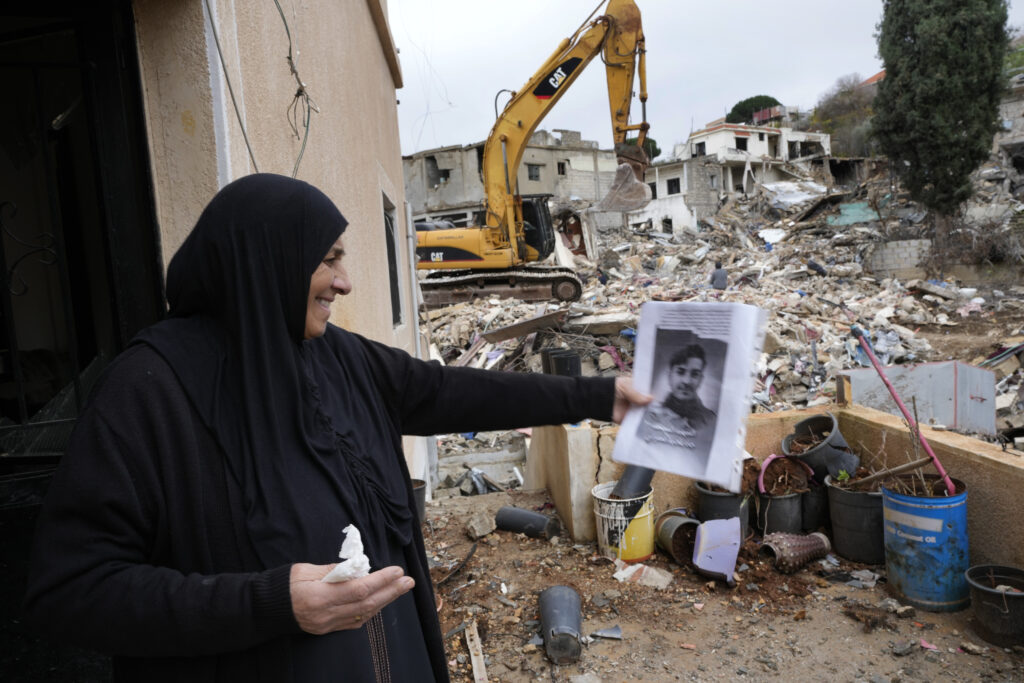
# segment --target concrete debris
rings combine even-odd
[[[475,540],[484,537],[497,529],[493,514],[479,513],[472,516],[467,523],[466,528],[468,535]]]
[[[646,301],[722,301],[755,304],[769,313],[763,352],[757,362],[753,412],[772,412],[827,404],[835,400],[840,372],[871,365],[849,330],[854,321],[868,332],[880,361],[891,365],[956,359],[994,371],[997,376],[997,428],[1009,443],[1024,433],[1024,329],[997,340],[988,358],[940,358],[920,329],[969,333],[976,321],[1024,313],[1024,289],[1019,278],[998,281],[993,288],[961,286],[962,281],[928,278],[928,251],[920,251],[932,235],[934,217],[906,197],[884,171],[838,193],[808,179],[765,185],[750,195],[725,202],[712,217],[699,219],[693,232],[602,231],[596,260],[575,255],[575,269],[585,285],[580,300],[571,304],[532,304],[494,297],[422,312],[420,322],[438,361],[509,371],[542,372],[544,350],[557,349],[578,354],[580,375],[612,376],[631,371],[639,307]],[[1007,190],[990,188],[974,202],[1000,206],[998,228],[1018,236],[1024,228],[1024,205]],[[729,273],[728,290],[712,290],[708,278],[717,260]],[[977,183],[1008,184],[996,179],[1006,170],[989,164]],[[494,480],[515,485],[508,472],[487,472]],[[443,436],[439,452],[455,444]],[[511,327],[516,336],[497,331]]]

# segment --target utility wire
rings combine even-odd
[[[301,147],[293,168],[292,177],[296,177],[307,144],[310,128],[312,111],[319,113],[319,109],[309,94],[305,84],[300,77],[293,56],[293,44],[289,26],[282,8],[278,0],[273,1],[277,8],[285,28],[288,39],[288,54],[286,58],[291,72],[298,84],[298,88],[288,109],[288,119],[296,138],[300,137],[298,130],[298,117],[300,108],[304,115],[302,124],[304,128]]]
[[[204,4],[206,5],[207,15],[216,46],[222,69],[236,115],[254,170],[258,173],[259,171],[250,142],[248,138],[246,130],[229,77],[225,61],[214,20],[212,11],[209,0],[204,0]]]

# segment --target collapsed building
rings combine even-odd
[[[627,220],[635,228],[647,228],[681,235],[686,231],[693,232],[700,221],[712,217],[726,201],[738,196],[748,196],[760,185],[778,181],[817,179],[826,187],[832,186],[832,177],[829,169],[830,147],[829,134],[797,131],[792,128],[725,123],[724,119],[709,123],[704,129],[691,133],[687,141],[676,145],[670,157],[647,170],[646,179],[652,190],[653,200],[643,210],[630,213]]]

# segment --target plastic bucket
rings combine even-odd
[[[848,560],[866,564],[883,564],[886,560],[883,524],[882,492],[850,491],[833,485],[830,477],[826,477],[827,494],[834,546],[836,553]]]
[[[592,488],[597,535],[598,547],[601,554],[628,562],[644,561],[653,555],[654,549],[653,489],[649,489],[645,495],[636,498],[614,499],[610,496],[617,482],[602,483]]]
[[[964,484],[954,478],[956,493],[951,496],[942,495],[934,497],[906,495],[883,487],[884,538],[886,567],[889,589],[909,604],[927,611],[955,611],[967,607],[970,597],[966,573],[969,566],[967,528],[967,492]],[[937,475],[925,475],[931,487],[942,487],[942,479]]]
[[[713,491],[707,485],[700,482],[694,482],[698,495],[698,518],[701,522],[717,519],[728,519],[734,517],[738,517],[740,521],[741,533],[741,542],[746,539],[748,533],[750,498],[736,493]]]
[[[1010,647],[1024,643],[1024,570],[1012,567],[993,565],[977,565],[967,570],[966,579],[970,587],[971,605],[974,616],[973,628],[985,641],[1001,647]]]

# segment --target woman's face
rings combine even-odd
[[[352,290],[351,284],[342,262],[344,251],[341,236],[329,250],[311,277],[305,325],[305,340],[321,336],[325,333],[330,313],[330,306],[337,294],[348,295]]]

